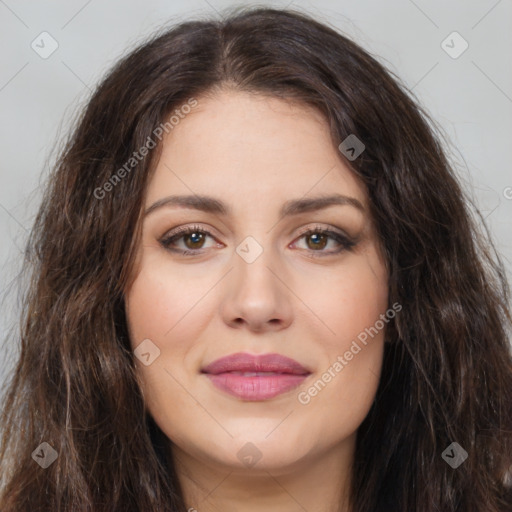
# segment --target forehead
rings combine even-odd
[[[321,114],[311,107],[268,96],[236,91],[222,91],[212,96],[197,98],[199,105],[179,121],[163,140],[163,148],[156,170],[148,187],[146,206],[169,194],[191,194],[210,195],[239,201],[240,207],[257,209],[289,198],[336,193],[353,196],[365,205],[366,195],[363,186],[343,161],[337,148],[332,141],[327,122]]]

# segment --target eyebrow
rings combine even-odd
[[[231,208],[225,203],[215,198],[209,196],[197,195],[172,195],[158,200],[145,210],[144,217],[158,209],[165,207],[179,207],[183,208],[194,209],[208,213],[226,216],[233,214]],[[356,208],[364,213],[365,209],[361,202],[356,198],[334,193],[333,195],[296,199],[285,202],[280,210],[280,217],[291,216],[327,208],[336,205],[348,205]]]

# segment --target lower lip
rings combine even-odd
[[[216,374],[206,374],[214,386],[231,395],[244,400],[254,401],[267,400],[291,390],[301,385],[308,375],[279,374],[259,376],[245,376],[238,374],[228,373]]]

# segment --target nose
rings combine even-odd
[[[292,307],[293,296],[291,278],[279,263],[277,257],[269,250],[264,250],[251,264],[235,253],[233,257],[234,269],[228,274],[225,284],[225,291],[221,314],[225,323],[234,328],[244,328],[254,332],[278,331],[289,326],[292,321],[293,312]]]

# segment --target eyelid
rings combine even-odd
[[[213,233],[215,229],[208,225],[203,226],[198,223],[194,223],[190,225],[185,225],[174,228],[165,232],[165,234],[160,237],[160,240],[164,240],[179,235],[181,235],[196,231],[204,233],[215,238],[219,237]]]
[[[339,235],[348,239],[352,239],[352,237],[343,231],[337,228],[331,226],[327,226],[316,224],[315,225],[302,228],[301,227],[297,236],[302,236],[305,234],[310,232],[325,231],[333,232]]]
[[[196,223],[192,225],[186,225],[171,229],[164,234],[161,239],[169,238],[169,237],[193,231],[207,232],[208,235],[217,237],[210,231],[215,230],[209,226],[205,227]],[[326,227],[317,223],[312,226],[307,226],[299,229],[297,236],[301,236],[312,231],[332,231],[348,239],[353,239],[353,237],[349,235],[344,231],[334,227],[330,226]]]

